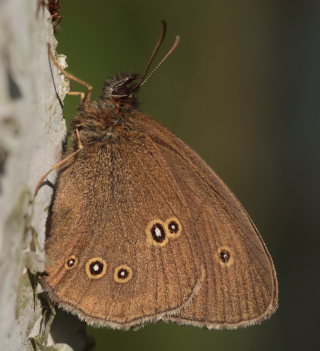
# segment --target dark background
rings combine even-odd
[[[111,1],[61,0],[63,19],[57,34],[59,52],[67,55],[70,72],[93,84],[95,94],[99,93],[105,79],[115,73],[122,71],[142,72],[159,35],[160,20],[165,19],[168,24],[168,36],[158,62],[172,44],[177,33],[181,35],[181,43],[177,50],[140,91],[140,110],[153,116],[183,139],[209,163],[233,190],[247,209],[260,230],[274,259],[278,273],[280,294],[279,309],[271,319],[258,326],[232,331],[213,331],[162,323],[148,325],[138,331],[125,332],[108,329],[90,329],[96,340],[96,350],[218,350],[313,350],[318,348],[319,304],[319,199],[320,75],[320,1],[174,1],[170,0],[154,1],[131,0]],[[69,118],[74,115],[79,101],[75,96],[66,99],[65,117]]]

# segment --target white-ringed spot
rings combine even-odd
[[[182,231],[182,225],[180,221],[177,217],[171,217],[166,220],[165,225],[168,235],[171,238],[177,238],[181,235]]]
[[[221,246],[220,248],[219,246],[217,253],[218,259],[221,265],[224,266],[228,267],[232,265],[234,262],[234,256],[233,252],[231,248],[227,246]]]
[[[88,260],[85,268],[87,276],[91,279],[98,279],[102,278],[105,274],[107,269],[107,264],[105,260],[100,257],[95,257]]]
[[[168,234],[166,228],[165,230],[165,225],[161,220],[157,219],[153,220],[147,225],[146,230],[147,238],[149,243],[156,246],[165,246],[168,242]]]
[[[132,279],[133,273],[132,268],[127,265],[121,265],[117,267],[116,268],[114,274],[114,280],[119,283],[125,283]]]
[[[76,267],[78,263],[78,260],[76,256],[72,255],[68,257],[65,263],[65,265],[64,265],[67,270],[70,270]]]

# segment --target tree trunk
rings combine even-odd
[[[42,176],[60,159],[62,143],[66,135],[66,127],[62,112],[62,101],[68,89],[64,77],[51,62],[48,56],[48,42],[54,51],[57,44],[53,33],[52,18],[42,0],[0,0],[0,215],[0,337],[2,350],[30,350],[38,348],[45,344],[44,321],[48,319],[49,308],[43,319],[44,306],[38,296],[42,289],[37,282],[37,273],[44,270],[44,253],[45,225],[53,188],[46,186],[41,188],[37,197],[33,200],[33,195],[36,185]],[[48,178],[54,182],[56,172],[52,172]]]

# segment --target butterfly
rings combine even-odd
[[[40,281],[54,302],[91,324],[121,329],[137,328],[147,322],[162,320],[216,329],[241,327],[258,323],[268,318],[277,309],[278,291],[276,274],[272,259],[256,227],[236,197],[204,160],[184,142],[155,120],[137,109],[136,92],[144,82],[134,73],[121,73],[106,81],[99,99],[95,101],[90,100],[92,87],[64,71],[51,54],[53,61],[67,77],[84,84],[89,92],[82,96],[78,112],[72,123],[74,139],[72,149],[55,168],[59,168],[59,175],[48,225],[48,235],[45,246],[47,256],[45,274]],[[159,42],[163,41],[164,25]],[[178,38],[171,51],[177,46]]]

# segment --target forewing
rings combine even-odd
[[[222,181],[191,148],[170,132],[155,121],[144,115],[138,115],[137,120],[141,130],[148,126],[147,132],[163,157],[170,170],[170,174],[187,202],[187,208],[192,209],[192,217],[185,234],[190,240],[194,249],[194,253],[200,261],[200,265],[205,268],[205,277],[198,294],[177,313],[168,317],[167,320],[213,328],[233,328],[257,323],[269,317],[275,310],[277,306],[278,292],[276,274],[271,257],[258,231],[242,206],[233,194]]]

